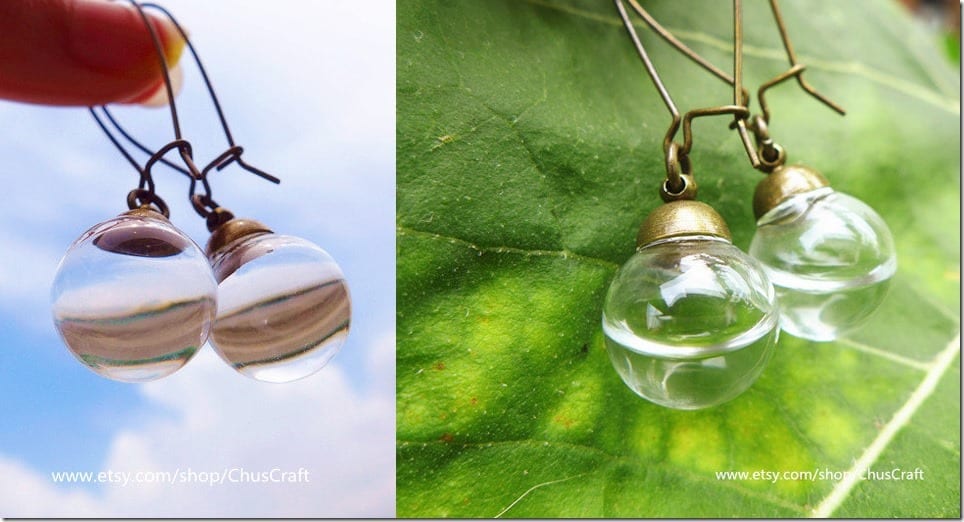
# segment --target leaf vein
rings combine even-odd
[[[915,360],[883,349],[870,346],[848,338],[839,338],[838,343],[850,349],[878,357],[884,358],[901,365],[925,372],[930,369],[930,365],[924,362]]]
[[[960,115],[960,101],[945,97],[940,93],[923,86],[877,70],[858,62],[846,62],[816,59],[808,56],[800,56],[799,61],[806,64],[809,70],[816,69],[861,77],[869,81],[889,88],[935,106],[945,111],[956,115]],[[547,8],[554,9],[586,19],[615,26],[621,26],[621,22],[616,16],[611,17],[571,7],[554,4],[541,0],[526,0],[530,3]],[[732,51],[732,44],[707,33],[667,27],[665,28],[681,39],[701,43],[728,52]],[[743,49],[744,55],[771,60],[786,61],[785,53],[782,49],[767,48],[744,44]],[[649,29],[641,25],[640,29]]]
[[[934,392],[941,378],[951,367],[951,363],[960,352],[960,334],[937,356],[925,377],[904,404],[884,427],[844,477],[818,505],[809,516],[816,518],[825,518],[830,516],[847,498],[853,489],[902,428],[908,424],[915,413]]]
[[[534,485],[528,489],[520,496],[492,518],[499,518],[522,500],[533,491],[540,488],[578,478],[587,475],[584,473],[564,478],[551,481],[549,481]]]
[[[735,491],[743,495],[764,501],[773,505],[804,514],[804,507],[783,499],[742,487],[731,481],[712,480],[708,478],[681,467],[662,462],[655,464],[664,471],[694,481],[711,484]],[[532,446],[543,447],[551,445],[555,447],[564,447],[588,453],[596,454],[608,460],[610,465],[616,462],[635,462],[635,457],[628,455],[615,455],[601,449],[581,444],[554,441],[530,439],[478,442],[465,442],[460,444],[463,448],[470,447],[482,448],[507,445]],[[452,443],[435,440],[429,441],[403,440],[397,440],[395,444],[402,445],[424,446],[433,445],[446,445]],[[593,472],[586,472],[568,478],[570,479],[588,475]],[[495,518],[503,514],[516,503],[512,503]],[[530,490],[519,497],[516,502],[526,496]],[[568,479],[560,479],[548,483],[557,483]]]
[[[614,270],[618,268],[618,264],[602,259],[575,253],[567,249],[555,250],[527,249],[509,246],[482,246],[461,238],[415,229],[397,224],[396,230],[397,236],[420,236],[428,239],[462,245],[481,254],[509,254],[530,257],[555,257],[567,260],[573,260],[592,264]]]

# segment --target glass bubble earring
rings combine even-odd
[[[274,183],[281,182],[278,178],[246,163],[242,158],[243,148],[235,143],[209,78],[192,43],[180,25],[168,11],[154,4],[149,6],[163,13],[181,34],[198,68],[218,116],[229,147],[200,170],[194,163],[190,144],[182,138],[167,63],[156,34],[139,4],[130,0],[140,13],[154,42],[166,85],[176,139],[153,154],[144,169],[140,168],[118,139],[92,108],[92,115],[116,147],[141,174],[142,183],[152,184],[149,168],[158,161],[190,178],[189,198],[194,209],[206,222],[211,236],[204,254],[195,246],[191,256],[199,255],[218,293],[217,304],[212,306],[211,344],[222,359],[243,375],[265,382],[289,382],[309,376],[324,367],[340,349],[348,333],[351,312],[348,288],[340,268],[324,250],[303,239],[275,234],[264,225],[252,220],[238,219],[214,201],[208,177],[213,170],[219,171],[232,164]],[[142,152],[151,151],[120,127],[105,106],[100,108],[117,133]],[[163,159],[164,154],[175,148],[180,152],[183,167]]]
[[[297,380],[319,371],[339,351],[347,336],[350,324],[351,306],[347,284],[340,268],[324,250],[304,239],[276,234],[258,221],[235,218],[223,209],[218,208],[211,214],[216,220],[206,250],[219,285],[219,305],[210,343],[224,361],[244,375],[260,381],[279,383]]]
[[[133,191],[129,199],[142,197],[160,206],[131,204],[132,210],[94,226],[78,238],[67,251],[57,270],[51,291],[52,313],[56,328],[72,354],[87,367],[104,377],[125,382],[146,382],[167,376],[184,366],[207,340],[216,309],[217,286],[204,253],[190,238],[173,226],[167,218],[166,205],[149,191]]]
[[[691,110],[682,118],[638,37],[622,1],[614,0],[616,9],[652,81],[673,119],[663,143],[667,175],[659,193],[665,203],[652,211],[639,228],[636,253],[617,271],[604,299],[601,325],[611,363],[625,384],[643,398],[669,408],[692,410],[714,406],[735,398],[749,388],[761,374],[773,352],[779,334],[776,294],[760,263],[732,245],[728,226],[711,206],[695,201],[697,186],[691,174],[688,155],[693,142],[691,124],[695,117],[731,114],[749,153],[754,152],[744,121],[748,114],[739,81],[734,86],[734,105]],[[742,28],[739,15],[734,18],[734,67],[739,78]],[[684,145],[680,146],[672,140],[682,122]],[[652,18],[637,3],[631,5],[652,26]]]
[[[650,213],[640,227],[636,252],[616,273],[604,301],[602,323],[606,346],[612,364],[626,385],[641,397],[666,407],[689,410],[710,407],[733,399],[752,385],[764,369],[773,351],[778,337],[776,300],[774,290],[760,264],[731,243],[728,227],[720,215],[708,205],[687,198],[666,202]],[[684,176],[688,186],[685,191],[695,195],[695,184]]]
[[[885,298],[897,266],[894,242],[887,225],[876,212],[860,200],[833,190],[821,174],[803,165],[786,166],[784,149],[772,144],[761,152],[768,173],[756,187],[753,204],[758,227],[750,245],[749,253],[762,262],[776,289],[781,303],[781,328],[791,335],[815,341],[831,341],[863,325]]]

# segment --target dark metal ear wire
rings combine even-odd
[[[139,3],[135,0],[128,0],[138,13],[147,28],[160,64],[170,110],[175,139],[157,151],[153,151],[131,136],[116,120],[105,105],[99,107],[112,126],[114,131],[109,128],[97,113],[94,107],[90,107],[90,113],[114,145],[140,174],[139,187],[128,195],[128,206],[134,208],[153,205],[168,217],[167,205],[154,192],[154,183],[151,173],[152,167],[159,162],[189,177],[189,198],[195,211],[207,220],[207,227],[212,231],[219,225],[233,217],[230,212],[220,206],[213,200],[211,188],[207,178],[212,169],[220,171],[234,162],[245,170],[274,183],[279,183],[280,179],[245,162],[241,157],[244,149],[235,143],[214,88],[195,48],[182,27],[168,10],[155,3]],[[194,163],[191,144],[182,137],[180,125],[168,63],[158,36],[145,12],[145,7],[159,11],[169,19],[183,38],[202,76],[206,88],[214,106],[229,147],[201,170]],[[115,131],[136,148],[150,156],[142,168],[116,137]],[[164,157],[169,151],[177,149],[185,167],[177,165]],[[196,193],[199,180],[204,190],[203,194]]]
[[[150,156],[155,153],[138,141],[125,130],[113,116],[105,106],[100,106],[105,118],[110,122],[116,132],[126,139],[126,140],[144,153]],[[101,118],[96,112],[96,107],[90,107],[89,110],[94,118],[101,128],[119,151],[133,164],[136,170],[141,170],[140,166],[133,158],[123,147],[113,135]],[[160,162],[166,166],[181,173],[190,178],[193,177],[192,173],[188,170],[164,158],[160,158]]]
[[[220,171],[231,163],[235,161],[244,169],[275,184],[280,183],[280,179],[245,162],[242,158],[243,148],[237,145],[234,140],[220,103],[209,77],[192,42],[183,28],[171,13],[164,7],[154,3],[143,3],[144,7],[158,10],[166,16],[176,28],[185,42],[196,64],[213,104],[230,149],[210,163],[202,172],[203,173],[213,168]],[[169,80],[167,80],[169,93],[170,94]]]
[[[776,0],[768,0],[785,50],[791,65],[789,70],[761,85],[758,91],[762,111],[765,115],[769,114],[763,96],[765,91],[791,77],[795,77],[803,90],[839,114],[844,115],[846,110],[819,92],[804,80],[802,74],[807,66],[799,63],[788,34],[783,18]],[[653,31],[686,57],[727,84],[734,85],[736,79],[717,67],[688,47],[660,24],[634,0],[626,0],[636,12]],[[741,89],[745,106],[749,106],[750,99],[746,89]]]

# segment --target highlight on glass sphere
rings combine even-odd
[[[111,379],[129,382],[144,382],[164,377],[183,367],[206,341],[216,310],[217,286],[205,255],[193,241],[177,229],[161,213],[145,209],[135,209],[93,227],[74,242],[60,262],[51,291],[53,320],[67,347],[83,364],[98,374]]]
[[[778,336],[777,313],[774,290],[760,264],[731,244],[725,222],[710,206],[693,201],[675,201],[661,206],[651,213],[642,226],[638,250],[618,271],[608,291],[604,304],[602,323],[606,345],[612,364],[626,385],[643,398],[670,408],[689,410],[714,406],[735,398],[752,385],[764,369],[773,351]]]
[[[795,166],[773,171],[758,187],[754,203],[758,227],[750,246],[750,254],[762,262],[776,289],[781,305],[780,327],[790,335],[816,341],[831,341],[863,325],[885,298],[897,265],[894,243],[888,227],[876,212],[860,200],[833,190],[819,174],[805,167]]]
[[[223,360],[244,375],[260,381],[280,383],[301,379],[321,370],[341,348],[349,331],[351,308],[348,287],[340,268],[326,252],[309,241],[295,237],[275,234],[256,221],[233,219],[215,230],[207,249],[219,286],[218,311],[210,342]]]

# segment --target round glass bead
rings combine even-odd
[[[684,236],[654,242],[641,248],[617,272],[605,299],[602,322],[606,345],[612,364],[626,385],[643,398],[666,407],[689,410],[709,407],[732,399],[747,389],[760,375],[773,351],[778,334],[774,289],[758,263],[724,239],[708,236]]]
[[[833,190],[829,187],[823,187],[787,199],[760,218],[749,252],[762,263],[775,287],[781,306],[780,326],[786,332],[797,337],[818,341],[831,341],[855,329],[865,322],[885,298],[897,265],[894,245],[890,231],[880,216],[860,200]]]
[[[323,368],[340,349],[348,334],[351,310],[348,287],[340,268],[326,252],[312,243],[300,238],[264,232],[242,236],[210,255],[219,285],[218,312],[210,341],[222,359],[242,374],[257,380],[276,383],[289,382],[309,376]]]
[[[164,377],[183,367],[206,341],[215,314],[217,286],[205,255],[193,241],[177,229],[161,214],[146,210],[135,210],[94,226],[74,242],[60,262],[51,291],[53,318],[57,329],[71,352],[90,369],[107,378],[129,382],[144,382]]]

